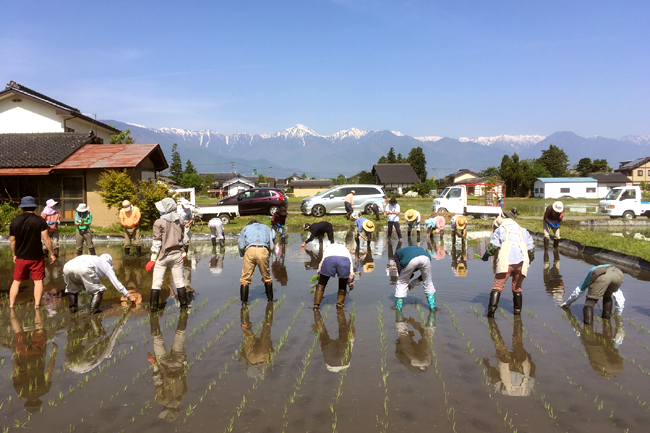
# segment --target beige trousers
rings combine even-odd
[[[250,284],[252,280],[253,274],[256,266],[258,266],[262,275],[263,282],[267,283],[272,282],[272,278],[270,274],[270,263],[269,250],[265,247],[250,246],[246,251],[243,258],[243,263],[241,279],[240,280],[241,284]]]
[[[173,282],[176,289],[185,287],[185,283],[183,277],[183,264],[182,253],[181,250],[169,253],[164,257],[157,260],[153,270],[152,290],[161,290],[165,272],[167,267],[171,267],[171,270]]]
[[[125,227],[124,240],[124,247],[128,248],[132,245],[137,247],[140,246],[140,227],[137,223],[135,227]]]

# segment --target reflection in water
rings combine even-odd
[[[15,333],[15,346],[13,346],[13,368],[12,379],[14,388],[20,399],[25,398],[24,406],[31,413],[38,411],[42,404],[40,398],[48,393],[51,387],[51,380],[55,365],[57,350],[57,345],[53,343],[49,361],[46,366],[47,337],[43,326],[40,309],[34,309],[34,324],[32,329],[23,329],[16,316],[15,309],[10,309],[10,320],[12,328]]]
[[[224,255],[222,254],[213,254],[209,262],[209,269],[211,274],[215,275],[219,275],[223,272],[224,260]]]
[[[552,297],[554,301],[558,306],[562,304],[565,290],[562,276],[560,273],[560,256],[558,250],[554,249],[553,252],[553,263],[551,267],[549,256],[549,251],[545,249],[543,258],[544,262],[543,278],[547,293]]]
[[[446,256],[446,252],[444,246],[444,242],[441,237],[440,243],[432,242],[431,239],[427,239],[427,244],[426,249],[429,254],[436,260],[441,260]]]
[[[79,315],[70,315],[70,322],[71,326],[67,331],[67,343],[65,349],[65,364],[68,369],[77,373],[86,373],[98,366],[103,360],[110,357],[121,333],[131,313],[130,308],[122,316],[110,335],[107,334],[102,324],[100,316],[94,315],[88,320],[86,315],[85,320],[81,319]]]
[[[317,270],[322,260],[323,250],[323,243],[322,238],[319,242],[318,251],[316,254],[309,246],[314,244],[308,244],[304,251],[310,256],[310,260],[304,263],[305,269],[308,270]]]
[[[255,332],[252,328],[252,324],[250,320],[248,305],[244,304],[241,309],[241,325],[243,336],[243,341],[241,347],[239,362],[247,376],[252,378],[256,378],[262,375],[266,364],[273,352],[273,348],[271,336],[271,329],[273,322],[274,302],[268,302],[266,308],[264,320],[260,337],[256,337]]]
[[[352,353],[353,344],[355,339],[355,330],[352,315],[348,323],[345,313],[343,309],[337,309],[338,339],[334,340],[330,338],[319,310],[314,309],[314,326],[315,330],[319,335],[319,343],[324,360],[328,370],[332,372],[337,372],[346,369],[350,366]]]
[[[467,277],[467,264],[466,243],[464,238],[462,238],[461,249],[458,253],[455,242],[452,244],[451,255],[451,265],[452,269],[457,277]]]
[[[283,286],[287,286],[288,281],[288,277],[287,270],[285,263],[285,252],[286,252],[284,243],[276,243],[273,250],[274,256],[273,262],[271,266],[272,274],[276,281],[280,283],[282,287]]]
[[[185,333],[187,325],[188,315],[187,311],[182,311],[178,317],[178,322],[170,352],[167,351],[159,323],[159,314],[151,313],[150,318],[150,323],[154,349],[154,354],[148,353],[148,359],[153,365],[153,379],[155,386],[155,401],[164,407],[158,417],[168,422],[174,421],[178,415],[181,402],[188,391],[185,368],[187,356],[184,351]]]
[[[358,280],[365,273],[369,274],[373,272],[375,268],[375,265],[372,253],[371,245],[368,245],[366,250],[362,254],[358,245],[357,246],[355,252],[355,260],[356,264],[355,271],[355,278]]]
[[[594,331],[594,325],[581,325],[576,319],[570,310],[566,309],[567,318],[569,319],[577,336],[579,336],[587,354],[590,363],[593,369],[598,375],[607,377],[614,376],[623,370],[623,359],[619,353],[618,349],[624,340],[625,336],[622,320],[620,316],[614,316],[616,328],[616,334],[612,330],[611,319],[602,319],[603,332],[599,333]]]
[[[405,319],[401,310],[396,310],[396,326],[398,337],[396,341],[396,345],[395,354],[399,361],[408,369],[413,372],[424,372],[432,363],[432,351],[431,346],[435,328],[435,312],[431,310],[424,328],[414,318]],[[414,340],[415,333],[408,328],[409,324],[420,333],[420,338],[417,343]]]
[[[535,365],[532,361],[531,355],[524,349],[522,340],[523,328],[521,317],[515,314],[514,318],[512,340],[512,352],[508,351],[507,347],[502,337],[495,319],[490,317],[488,321],[491,338],[495,345],[497,361],[497,368],[490,366],[488,358],[483,358],[483,363],[488,369],[489,377],[497,392],[507,395],[514,396],[529,396],[534,387],[535,379]]]
[[[397,269],[397,265],[394,259],[394,252],[391,239],[389,238],[387,239],[388,245],[388,255],[387,274],[388,278],[389,276],[390,285],[396,285],[399,275],[399,273]],[[397,249],[398,251],[401,247],[401,241],[398,241],[396,250]]]

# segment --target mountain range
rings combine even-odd
[[[373,165],[393,147],[396,153],[406,157],[412,148],[421,147],[425,153],[429,175],[435,166],[435,177],[442,177],[461,168],[469,168],[477,172],[489,166],[498,166],[504,154],[512,155],[516,151],[521,158],[537,158],[551,143],[565,150],[572,165],[582,158],[606,159],[611,167],[617,168],[620,161],[635,159],[649,154],[650,136],[626,136],[619,139],[600,137],[583,138],[572,132],[557,132],[548,136],[532,135],[451,138],[438,136],[412,137],[396,131],[365,131],[353,128],[330,135],[321,135],[307,127],[299,124],[271,135],[242,133],[226,135],[210,130],[195,131],[173,128],[154,128],[112,120],[101,120],[123,130],[129,128],[136,143],[159,143],[170,162],[172,144],[176,142],[184,164],[189,158],[201,173],[233,171],[250,176],[255,168],[259,173],[280,178],[287,177],[294,173],[306,173],[309,177],[322,178],[336,177],[339,173],[349,176],[363,170],[371,170]]]

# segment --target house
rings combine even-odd
[[[296,197],[306,197],[314,195],[324,191],[328,189],[332,184],[331,179],[320,179],[316,180],[291,180],[291,186]]]
[[[533,187],[533,193],[534,197],[552,198],[561,198],[565,197],[576,198],[598,198],[597,187],[598,189],[598,181],[592,177],[576,177],[572,178],[537,178]]]
[[[288,179],[282,178],[278,178],[276,179],[275,180],[275,188],[284,191],[289,187]]]
[[[225,191],[227,197],[233,196],[239,193],[254,187],[256,186],[256,182],[250,178],[245,177],[238,174],[234,177],[221,183],[221,189]]]
[[[12,81],[0,93],[0,133],[84,133],[93,132],[98,144],[110,143],[110,136],[121,132],[120,130],[81,113],[79,109],[75,108]]]
[[[229,197],[247,189],[257,186],[257,176],[247,177],[237,173],[229,172],[222,172],[218,173],[211,173],[214,178],[214,183],[207,191],[209,196],[219,198]],[[204,179],[207,173],[201,173],[200,176]],[[237,179],[243,180],[237,184]]]
[[[605,197],[609,191],[613,188],[617,187],[632,186],[632,181],[628,177],[619,172],[612,173],[592,173],[590,176],[598,181],[597,194],[598,198]]]
[[[391,192],[395,194],[402,194],[402,190],[421,182],[410,164],[375,164],[372,170],[372,174],[375,180],[375,184],[383,186],[386,192]]]
[[[645,157],[630,161],[626,161],[620,162],[619,168],[614,170],[614,171],[622,174],[628,177],[634,186],[639,186],[641,182],[650,183],[650,157]]]
[[[460,182],[473,179],[480,178],[479,174],[476,173],[468,169],[459,169],[458,171],[450,174],[446,176],[447,184],[452,185],[458,184]]]
[[[505,182],[501,180],[497,180],[489,177],[468,177],[463,180],[458,181],[453,185],[465,185],[467,188],[467,194],[471,196],[484,196],[488,192],[494,190],[497,196],[505,196]],[[496,187],[481,187],[486,184],[491,185],[499,185]]]
[[[14,203],[19,202],[22,196],[30,195],[35,197],[40,208],[44,207],[46,200],[51,199],[58,200],[63,222],[72,222],[76,208],[81,203],[87,203],[93,214],[93,224],[100,226],[110,225],[118,221],[117,209],[109,210],[98,193],[100,188],[97,182],[101,173],[108,169],[126,169],[133,181],[155,179],[157,172],[169,167],[159,144],[98,144],[101,140],[91,132],[85,133],[34,133],[0,134],[0,200],[8,200]]]

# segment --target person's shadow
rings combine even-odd
[[[543,278],[546,291],[550,297],[552,297],[555,303],[559,306],[563,301],[565,289],[561,273],[560,272],[560,265],[561,261],[559,252],[556,250],[553,251],[553,263],[551,264],[548,250],[545,250],[543,257],[544,264],[543,273]]]
[[[239,362],[247,376],[254,378],[260,377],[264,374],[266,365],[274,350],[271,335],[271,330],[273,322],[273,302],[268,302],[266,307],[264,320],[260,337],[255,335],[249,315],[248,305],[243,305],[241,309],[241,325],[243,337],[243,341],[241,346]]]
[[[348,368],[351,362],[353,344],[355,337],[355,331],[353,319],[347,321],[344,309],[337,309],[338,339],[332,339],[329,335],[319,310],[314,310],[314,326],[313,330],[318,333],[319,339],[319,345],[328,371],[334,372],[338,372]]]

